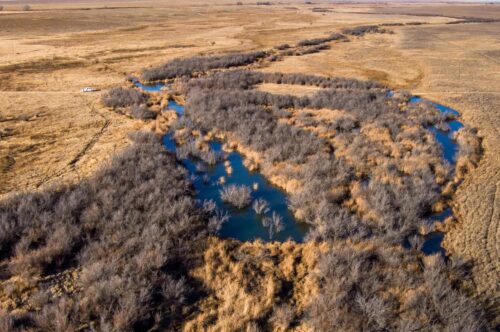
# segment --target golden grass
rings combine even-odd
[[[210,324],[208,331],[232,330],[245,329],[254,321],[275,314],[277,309],[277,303],[290,309],[295,317],[300,317],[317,289],[317,285],[314,279],[314,272],[316,268],[318,254],[327,249],[326,245],[313,243],[297,244],[293,242],[263,244],[262,242],[242,243],[229,240],[212,239],[204,256],[204,264],[193,272],[193,276],[202,282],[205,287],[210,290],[210,295],[201,302],[199,314],[184,325],[184,331],[203,330]],[[280,331],[289,330],[280,326],[280,322],[274,321],[274,329]],[[300,331],[308,330],[302,325],[293,329]]]
[[[314,86],[305,86],[286,84],[263,83],[256,86],[257,91],[258,90],[275,94],[290,95],[299,96],[303,96],[310,95],[322,89]]]

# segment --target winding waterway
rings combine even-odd
[[[307,225],[295,219],[288,207],[285,193],[270,183],[258,172],[251,172],[243,165],[243,156],[235,151],[227,153],[222,150],[222,143],[217,141],[211,141],[208,146],[221,157],[215,165],[210,165],[191,158],[180,160],[189,172],[199,201],[213,200],[219,209],[229,212],[229,220],[222,225],[220,236],[224,238],[233,238],[243,241],[252,241],[258,239],[265,241],[285,241],[290,239],[301,243],[308,230]],[[252,199],[262,198],[269,203],[269,211],[264,215],[260,215],[255,212],[251,205],[241,209],[235,208],[221,200],[220,191],[224,185],[243,185],[253,188]],[[451,120],[446,122],[450,130],[445,131],[435,127],[429,128],[442,149],[444,159],[454,168],[458,147],[456,142],[453,138],[454,133],[464,126],[458,120]],[[441,244],[444,237],[443,232],[434,231],[425,236],[424,243],[421,250],[428,255],[438,253],[444,256],[445,251]],[[265,216],[269,216],[273,211],[282,217],[285,228],[280,232],[270,236],[268,228],[264,227],[262,221]],[[417,96],[410,97],[410,103],[424,102],[430,104],[443,113],[450,113],[457,117],[460,115],[457,111],[443,105],[435,103]],[[170,132],[163,137],[163,143],[167,150],[175,153],[177,148],[176,143]],[[443,212],[433,215],[430,219],[431,223],[442,222],[453,214],[451,208],[447,208]],[[136,86],[148,92],[163,90],[164,84],[144,85],[139,82],[135,82]],[[173,110],[181,117],[184,113],[184,107],[171,100],[166,108]],[[393,96],[390,92],[388,97]]]
[[[461,128],[463,127],[463,124],[457,120],[450,120],[446,122],[449,128],[448,132],[441,130],[436,127],[430,127],[429,129],[433,134],[436,140],[441,146],[444,159],[454,168],[456,163],[456,155],[458,151],[458,144],[453,138],[454,134]],[[446,255],[445,250],[442,246],[442,242],[444,238],[444,232],[435,231],[426,235],[425,238],[424,243],[421,250],[427,255],[439,253],[443,256]],[[451,114],[458,118],[460,112],[448,107],[422,98],[418,96],[412,96],[410,99],[410,103],[424,102],[430,104],[444,114]],[[442,222],[453,214],[451,208],[447,208],[442,212],[431,217],[433,222]]]

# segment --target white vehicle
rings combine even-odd
[[[99,89],[90,87],[83,87],[85,88],[81,89],[81,92],[94,92],[99,91]]]

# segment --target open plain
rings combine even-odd
[[[452,199],[455,221],[446,225],[444,245],[449,256],[471,263],[472,279],[464,287],[468,296],[485,310],[488,323],[483,329],[498,328],[500,321],[500,120],[500,4],[333,4],[326,1],[307,3],[300,1],[275,2],[270,5],[231,1],[164,1],[53,2],[41,1],[30,3],[30,10],[22,10],[26,1],[0,1],[0,114],[0,195],[5,199],[18,192],[38,191],[59,186],[76,184],[90,177],[131,144],[128,133],[143,128],[151,128],[153,121],[143,121],[111,111],[101,103],[101,96],[113,86],[126,86],[128,76],[139,77],[142,69],[159,65],[175,58],[266,50],[285,43],[292,45],[303,39],[324,37],[347,28],[368,25],[381,25],[391,33],[374,33],[350,37],[348,42],[334,41],[329,48],[316,53],[289,57],[256,66],[257,71],[267,73],[280,72],[371,80],[394,89],[402,89],[458,110],[463,124],[477,129],[477,136],[481,139],[482,153],[479,163],[465,175]],[[207,262],[191,274],[212,292],[197,305],[198,312],[184,313],[188,318],[173,326],[187,330],[204,330],[209,324],[213,330],[258,330],[255,321],[269,319],[269,314],[286,316],[286,305],[295,304],[295,321],[289,325],[298,331],[312,329],[302,321],[310,298],[318,288],[309,272],[318,268],[314,253],[327,250],[325,244],[243,244],[212,238],[204,255]],[[309,86],[263,83],[257,89],[277,94],[310,95],[319,89]],[[281,307],[272,300],[280,290],[291,294]],[[285,331],[289,327],[275,321],[272,329]],[[80,90],[90,86],[100,91],[85,93]],[[237,287],[243,283],[245,288],[248,292]]]

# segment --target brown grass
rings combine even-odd
[[[309,95],[322,89],[317,87],[311,86],[304,86],[296,85],[282,84],[265,83],[259,84],[256,88],[258,90],[275,94],[281,94],[285,95],[287,94],[297,96],[302,96]]]
[[[266,244],[259,242],[240,244],[234,241],[212,239],[204,256],[204,264],[198,269],[193,272],[193,276],[201,281],[206,288],[210,290],[209,296],[203,300],[200,306],[200,312],[184,326],[184,331],[203,330],[209,325],[209,331],[246,329],[254,323],[278,315],[279,308],[289,308],[293,322],[304,315],[304,311],[317,290],[317,286],[313,277],[319,254],[327,249],[327,245],[310,243],[298,245],[292,242]],[[278,331],[287,331],[290,327],[284,325],[283,321],[271,319],[273,328]],[[305,326],[295,326],[294,330],[303,331]]]

